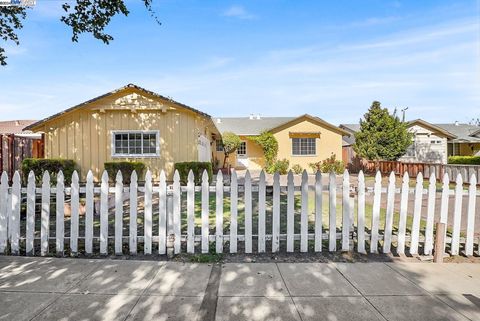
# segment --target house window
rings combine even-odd
[[[431,140],[431,144],[440,144],[443,142],[440,140]]]
[[[159,131],[114,131],[112,134],[112,156],[134,157],[155,156],[159,155]]]
[[[240,146],[237,149],[237,155],[246,155],[246,142],[241,142]]]
[[[224,151],[223,146],[223,141],[221,139],[217,139],[219,140],[216,140],[216,151],[218,152],[222,152]]]
[[[292,155],[316,155],[316,139],[314,138],[292,138]]]

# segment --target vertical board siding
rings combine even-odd
[[[134,170],[131,175],[129,188],[125,188],[121,171],[116,174],[114,187],[109,187],[107,173],[103,171],[101,187],[93,187],[93,173],[88,173],[85,185],[80,185],[78,173],[74,170],[69,187],[65,186],[66,179],[61,171],[56,176],[55,186],[51,186],[49,172],[43,173],[41,190],[36,188],[34,174],[30,172],[24,189],[18,171],[13,177],[13,183],[9,187],[7,173],[1,173],[0,186],[0,253],[20,254],[21,241],[25,240],[25,255],[33,255],[37,238],[35,231],[36,219],[40,221],[40,255],[47,256],[49,247],[54,244],[55,254],[63,256],[66,237],[69,242],[69,251],[73,257],[80,253],[78,246],[80,235],[80,196],[85,192],[85,254],[94,254],[94,198],[100,197],[100,215],[99,254],[107,255],[111,245],[115,255],[122,255],[124,246],[129,245],[129,254],[136,255],[139,242],[143,249],[143,253],[149,256],[152,252],[152,243],[156,241],[157,230],[153,231],[153,203],[158,197],[158,254],[165,254],[167,249],[167,235],[174,254],[180,254],[183,240],[188,253],[195,253],[195,218],[196,192],[201,191],[201,253],[224,253],[225,240],[229,240],[229,253],[237,253],[237,240],[244,241],[244,253],[252,253],[254,240],[258,240],[255,252],[266,253],[267,240],[272,240],[271,252],[280,252],[280,240],[286,240],[286,252],[308,252],[309,240],[314,240],[314,251],[322,251],[322,238],[328,238],[328,251],[337,251],[337,241],[341,242],[341,251],[350,251],[355,243],[358,253],[366,253],[365,209],[367,195],[373,197],[370,253],[378,253],[379,243],[384,253],[390,253],[392,244],[397,241],[397,252],[403,255],[409,238],[409,253],[414,254],[432,255],[434,243],[434,221],[446,222],[448,215],[449,175],[444,175],[439,216],[435,218],[436,206],[436,171],[430,173],[427,194],[423,188],[423,173],[418,173],[415,187],[411,193],[409,176],[405,171],[400,191],[396,189],[394,172],[390,172],[387,189],[382,189],[380,172],[376,173],[373,191],[366,189],[364,173],[359,171],[357,190],[350,188],[350,176],[346,170],[343,176],[341,201],[342,207],[341,225],[337,226],[337,197],[336,174],[330,173],[328,179],[328,217],[329,232],[324,234],[322,226],[323,185],[321,172],[315,173],[313,211],[309,210],[309,175],[304,171],[300,177],[301,185],[294,187],[294,173],[288,172],[285,186],[280,186],[280,174],[273,174],[273,194],[270,199],[267,193],[267,176],[262,170],[256,183],[246,171],[243,191],[245,234],[238,236],[238,176],[232,169],[229,184],[220,170],[217,174],[215,186],[210,186],[208,173],[204,170],[201,187],[196,187],[194,174],[190,170],[186,187],[181,187],[179,171],[174,172],[173,185],[167,186],[165,171],[161,171],[159,187],[153,187],[152,171],[146,170],[144,188],[138,186],[138,177]],[[474,172],[469,178],[468,193],[464,191],[462,174],[457,172],[452,226],[451,255],[463,254],[473,256],[479,240],[475,237],[475,224],[477,188],[477,178]],[[56,206],[55,237],[49,238],[51,197]],[[213,190],[215,199],[215,231],[210,234],[210,194]],[[393,233],[396,193],[400,199],[397,239]],[[139,206],[143,208],[143,235],[138,235],[137,224]],[[357,221],[353,222],[353,208],[351,195],[355,190],[357,201]],[[382,209],[385,208],[385,222],[383,235],[379,233]],[[224,202],[230,200],[230,221],[226,222]],[[21,227],[20,213],[22,206],[26,207],[25,227]],[[408,213],[408,196],[413,195],[413,213]],[[41,206],[37,215],[35,205],[37,192],[41,197]],[[271,230],[268,230],[267,207],[271,204]],[[423,193],[427,195],[425,217],[422,218]],[[286,218],[286,232],[281,233],[279,221]],[[128,237],[124,236],[123,219],[129,222]],[[309,233],[309,214],[315,220],[312,234]],[[114,219],[113,234],[109,237],[109,218]],[[285,212],[281,211],[282,192],[286,194]],[[186,229],[182,230],[182,212],[186,213]],[[129,207],[124,207],[124,194],[129,193]],[[298,222],[295,218],[295,201],[299,201]],[[386,194],[385,207],[381,207],[381,194]],[[65,219],[65,210],[70,205],[71,216]],[[412,228],[407,230],[408,214],[412,219]],[[70,233],[65,235],[64,224],[70,224]],[[224,236],[225,224],[229,225],[229,236]],[[114,206],[109,209],[109,195],[114,202]],[[466,211],[462,209],[464,196],[467,202]],[[186,202],[182,203],[182,191],[186,192]],[[144,203],[137,199],[143,190]],[[420,236],[425,223],[425,239]],[[210,241],[215,241],[215,249],[210,249]],[[419,251],[420,242],[424,242],[423,251]],[[295,199],[295,187],[299,195],[299,199]],[[295,234],[295,222],[300,229]],[[462,220],[466,227],[462,231]]]

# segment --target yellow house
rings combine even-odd
[[[211,161],[212,152],[210,147],[219,135],[217,128],[208,114],[132,84],[123,87],[73,107],[28,126],[26,129],[43,133],[45,141],[45,158],[74,159],[80,168],[80,175],[84,180],[88,170],[92,170],[94,177],[98,181],[104,169],[104,162],[127,160],[142,161],[151,171],[155,180],[163,168],[171,178],[174,162],[191,161]]]
[[[277,159],[288,159],[291,167],[297,164],[311,172],[309,164],[326,159],[334,155],[340,160],[342,156],[342,135],[350,135],[346,131],[317,117],[306,114],[298,117],[262,117],[258,116],[227,118],[216,118],[216,125],[220,132],[233,132],[241,138],[242,144],[235,155],[229,157],[229,164],[238,169],[245,169],[258,170],[264,168],[265,162],[262,148],[249,138],[256,136],[265,131],[271,132],[277,140],[279,145]],[[216,143],[217,159],[221,166],[224,158],[220,140]]]

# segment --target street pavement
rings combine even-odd
[[[10,257],[0,256],[0,320],[219,320],[303,320],[476,320],[480,320],[480,264],[467,263],[457,264],[453,263],[437,264],[423,262],[367,263],[251,263],[205,264],[112,259],[87,259]]]

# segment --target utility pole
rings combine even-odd
[[[406,108],[401,109],[402,115],[402,122],[405,122],[405,111],[408,110],[409,107],[404,107]]]

